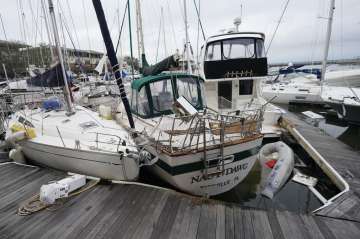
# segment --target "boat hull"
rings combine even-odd
[[[229,160],[224,160],[224,168],[218,169],[216,165],[208,167],[206,175],[204,164],[202,160],[204,153],[200,152],[184,156],[171,157],[171,158],[164,156],[164,154],[160,154],[158,162],[155,165],[151,166],[151,170],[162,179],[180,190],[194,195],[203,196],[211,196],[220,194],[229,191],[246,178],[255,163],[257,159],[257,154],[260,148],[263,139],[261,138],[243,144],[230,146],[224,148],[224,158]],[[216,155],[220,151],[217,149],[207,151],[207,155]]]
[[[262,95],[265,99],[270,100],[272,99],[272,103],[283,104],[288,104],[291,102],[302,103],[306,103],[310,102],[317,103],[322,102],[321,95],[320,97],[320,92],[316,91],[317,92],[298,92],[294,93],[290,92],[289,93],[270,90],[269,89],[265,89],[262,91]]]
[[[338,113],[339,117],[347,121],[348,123],[356,125],[360,125],[360,106],[356,105],[352,105],[334,102],[325,102],[328,104]]]
[[[70,148],[62,147],[46,144],[42,144],[29,140],[21,142],[22,151],[26,157],[28,159],[36,164],[44,165],[53,168],[65,171],[111,180],[126,180],[131,181],[137,179],[139,172],[139,167],[134,159],[121,156],[120,154],[110,153],[106,153]]]

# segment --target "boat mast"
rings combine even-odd
[[[59,59],[62,71],[64,86],[63,88],[65,100],[67,108],[67,112],[69,115],[75,113],[73,110],[71,101],[70,92],[67,80],[67,76],[64,63],[62,52],[61,48],[60,43],[56,21],[55,13],[54,12],[54,8],[52,0],[48,0],[50,15],[54,37],[58,58]]]
[[[52,46],[52,40],[49,28],[49,25],[47,17],[47,13],[46,13],[44,0],[41,0],[42,11],[43,11],[45,23],[46,30],[49,42],[49,47],[51,56],[51,60],[54,61],[55,57],[54,58],[54,54]]]
[[[100,0],[92,0],[93,4],[98,20],[103,38],[106,47],[107,53],[107,55],[110,61],[112,67],[113,73],[114,71],[116,81],[119,88],[120,94],[124,107],[126,111],[129,123],[131,128],[135,128],[135,127],[131,111],[129,102],[127,98],[123,83],[122,84],[121,73],[119,67],[118,61],[116,55],[109,31],[104,13],[101,2]]]
[[[144,39],[142,25],[142,17],[140,1],[138,0],[135,1],[136,7],[136,17],[137,31],[138,49],[138,55],[139,65],[141,69],[143,66],[142,58],[145,53],[144,44]]]
[[[131,15],[130,0],[127,1],[128,9],[128,16],[129,32],[130,49],[131,64],[132,76],[132,81],[134,78],[134,66],[133,59],[134,61],[133,55],[133,51],[132,38],[131,21]]]
[[[326,41],[324,50],[324,54],[322,63],[321,80],[321,91],[322,93],[325,77],[326,67],[330,42],[332,26],[334,10],[335,10],[335,0],[331,0],[329,12],[328,22],[327,26]]]
[[[187,66],[187,72],[190,74],[192,74],[192,71],[190,57],[190,44],[188,32],[188,26],[187,11],[186,0],[183,0],[184,8],[184,19],[185,27],[186,41],[185,45]]]

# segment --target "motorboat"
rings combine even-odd
[[[274,99],[265,100],[261,95],[260,88],[262,81],[267,79],[268,71],[267,59],[264,53],[264,46],[265,34],[256,32],[246,32],[232,31],[227,33],[209,37],[202,48],[200,74],[205,80],[205,87],[207,106],[222,112],[235,112],[239,110],[243,110],[250,109],[261,106],[265,109],[262,131],[266,137],[279,137],[279,129],[277,126],[277,122],[284,110],[272,104]]]
[[[181,73],[164,73],[162,74],[152,75],[133,81],[131,85],[131,108],[134,118],[135,127],[138,137],[134,142],[142,148],[141,155],[147,155],[148,161],[155,162],[148,168],[166,182],[179,189],[194,195],[209,196],[220,194],[230,190],[238,184],[247,176],[254,164],[263,139],[261,131],[263,118],[263,107],[242,110],[227,114],[222,114],[205,107],[205,93],[203,89],[203,80],[198,76]],[[123,110],[115,117],[120,125],[126,126],[127,118]]]

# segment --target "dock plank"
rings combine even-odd
[[[163,238],[277,238],[357,238],[360,234],[360,226],[358,222],[311,215],[299,214],[287,211],[251,209],[234,204],[225,204],[221,202],[212,200],[204,200],[172,191],[136,185],[100,184],[89,190],[68,200],[55,211],[44,210],[25,217],[16,214],[16,210],[21,202],[39,191],[41,184],[67,175],[56,171],[41,168],[33,172],[33,168],[22,168],[14,164],[3,168],[0,164],[0,170],[8,170],[17,175],[21,173],[31,180],[26,180],[22,177],[16,177],[6,176],[6,181],[0,181],[0,192],[3,185],[8,191],[11,187],[14,191],[0,194],[0,202],[6,202],[5,206],[1,205],[0,216],[0,238],[67,238],[81,239],[86,238],[132,238],[136,239]],[[352,206],[353,213],[357,213],[360,209],[356,206]],[[339,204],[346,202],[347,198],[343,197]],[[10,187],[10,181],[17,186]]]
[[[360,222],[360,152],[354,150],[349,146],[343,143],[337,139],[328,135],[322,130],[312,126],[303,121],[297,116],[289,112],[282,117],[293,124],[294,126],[311,145],[333,168],[347,181],[350,187],[350,192],[348,192],[342,197],[337,198],[332,204],[315,213],[318,215],[349,220]]]

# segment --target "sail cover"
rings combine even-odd
[[[62,72],[61,65],[62,64],[58,63],[57,64],[46,71],[42,74],[39,74],[34,77],[29,77],[31,78],[27,79],[27,84],[32,86],[41,87],[57,87],[64,86],[64,82]]]
[[[174,67],[178,67],[178,54],[177,56],[176,54],[166,58],[160,62],[154,65],[146,67],[145,65],[143,68],[143,76],[154,75],[156,75],[164,71],[168,71],[170,69]]]

